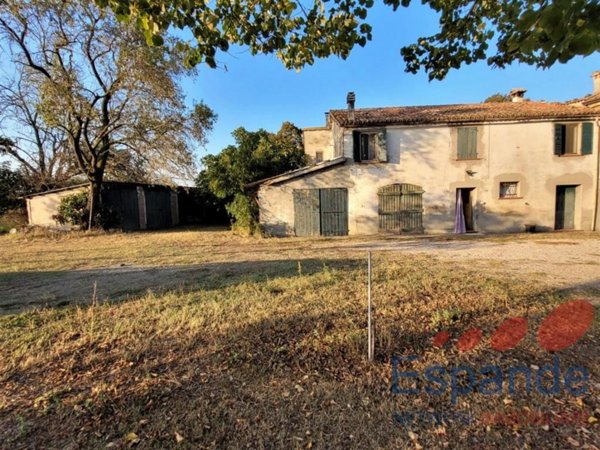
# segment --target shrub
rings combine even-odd
[[[9,231],[14,228],[21,228],[27,226],[27,214],[25,208],[13,208],[15,209],[10,209],[0,215],[0,234],[5,233]]]
[[[87,192],[81,192],[62,197],[57,213],[53,218],[60,224],[84,227],[87,226],[89,214],[88,205],[88,196]]]
[[[237,193],[234,197],[233,201],[226,206],[226,210],[234,218],[233,229],[236,231],[241,231],[250,234],[254,234],[258,228],[258,206],[255,199],[246,195]]]
[[[89,219],[88,196],[88,192],[81,192],[66,196],[62,199],[58,209],[58,213],[52,217],[59,223],[65,225],[66,224],[83,228],[87,228]],[[93,219],[94,225],[103,228],[109,228],[113,226],[117,223],[117,218],[115,213],[109,208],[105,207],[99,204],[98,212]]]

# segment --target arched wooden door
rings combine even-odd
[[[379,216],[379,230],[385,232],[408,233],[423,233],[423,225],[422,221],[423,209],[422,195],[424,192],[421,186],[403,183],[397,183],[392,185],[384,186],[378,190],[379,206],[378,210]]]

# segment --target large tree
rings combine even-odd
[[[82,173],[90,183],[90,226],[92,226],[99,200],[101,185],[110,162],[136,168],[156,181],[165,181],[187,177],[193,165],[193,144],[202,141],[217,116],[202,102],[187,110],[177,79],[185,72],[180,53],[168,44],[158,47],[148,47],[140,31],[115,20],[113,15],[98,8],[91,3],[59,0],[33,0],[26,2],[11,0],[0,2],[0,37],[5,41],[3,58],[12,61],[15,74],[25,73],[18,81],[33,85],[38,96],[33,104],[47,126],[65,133],[68,148]]]
[[[79,173],[74,157],[68,150],[66,133],[62,129],[50,127],[44,120],[36,107],[40,95],[35,84],[27,82],[24,67],[15,67],[16,71],[12,76],[3,76],[0,80],[0,121],[4,135],[0,137],[0,155],[7,156],[19,164],[23,176],[32,190],[37,191],[51,189],[65,184],[75,175]]]
[[[248,46],[252,53],[275,53],[288,68],[298,68],[313,63],[315,58],[337,55],[345,59],[356,44],[363,46],[371,39],[371,27],[368,23],[367,13],[374,4],[374,0],[349,0],[296,2],[292,0],[217,0],[210,2],[170,0],[96,0],[98,4],[110,7],[120,19],[132,22],[145,31],[148,42],[161,45],[163,34],[172,28],[189,29],[196,39],[195,45],[188,45],[187,62],[192,65],[202,62],[215,67],[217,53],[228,49],[231,44]],[[401,49],[408,71],[414,73],[423,68],[432,80],[444,78],[450,69],[485,59],[489,64],[501,67],[516,61],[547,68],[557,62],[565,62],[578,55],[587,55],[600,50],[600,6],[597,0],[421,0],[439,15],[440,31],[432,36],[419,38],[417,42]],[[383,0],[394,9],[410,6],[411,0]],[[496,51],[490,51],[490,46],[496,46]]]
[[[226,208],[238,226],[252,230],[256,216],[256,210],[252,199],[246,189],[246,184],[305,166],[308,161],[302,145],[302,131],[290,122],[284,122],[277,133],[272,133],[262,129],[253,132],[242,128],[236,129],[232,134],[236,143],[225,148],[218,154],[205,156],[202,160],[203,168],[197,179],[197,186],[201,189],[208,189],[218,198],[227,201]]]

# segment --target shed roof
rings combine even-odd
[[[356,127],[390,125],[438,124],[453,123],[470,123],[502,121],[531,121],[547,119],[555,119],[559,120],[589,118],[600,116],[600,111],[583,106],[577,106],[561,103],[524,101],[523,102],[485,103],[442,105],[414,106],[371,108],[354,109],[354,121],[349,116],[348,110],[332,110],[329,115],[343,127]]]
[[[315,172],[326,169],[346,162],[346,158],[342,156],[334,159],[325,161],[317,164],[300,168],[283,174],[253,182],[246,185],[247,190],[263,185],[274,185],[288,181]]]
[[[111,186],[130,186],[135,187],[140,186],[150,188],[176,189],[182,188],[188,189],[192,187],[184,186],[172,186],[159,184],[147,183],[130,182],[120,181],[105,181],[101,184],[106,187]],[[24,198],[30,198],[63,191],[74,190],[89,186],[89,183],[81,183],[79,184],[73,185],[60,188],[39,192],[26,195]]]

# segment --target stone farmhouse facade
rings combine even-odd
[[[511,102],[355,109],[355,94],[348,93],[346,109],[329,111],[325,127],[308,128],[304,130],[305,151],[314,163],[310,166],[249,185],[256,191],[262,229],[267,235],[347,235],[385,233],[515,232],[530,230],[599,230],[599,183],[600,73],[594,73],[594,94],[565,103],[529,101],[524,99],[525,89],[513,89]]]

